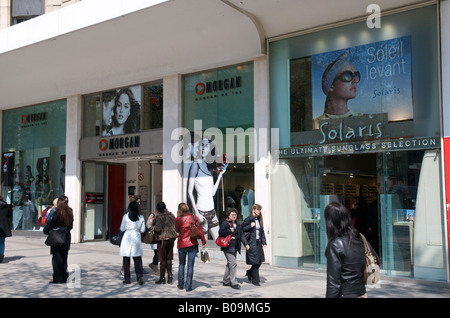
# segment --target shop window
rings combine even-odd
[[[143,130],[162,128],[163,120],[163,88],[162,84],[145,85],[143,91]]]
[[[42,105],[5,111],[3,115],[3,157],[8,161],[2,172],[3,195],[8,203],[12,204],[13,210],[13,230],[43,230],[46,212],[51,208],[53,199],[65,193],[65,177],[66,105],[65,101],[61,101]]]
[[[215,222],[221,223],[226,217],[227,208],[236,208],[238,212],[238,219],[241,221],[247,217],[254,202],[254,189],[253,134],[249,133],[254,125],[253,64],[244,64],[187,76],[184,79],[184,126],[194,137],[196,132],[199,138],[192,137],[193,161],[185,160],[183,165],[184,179],[184,195],[183,199],[195,212],[194,204],[202,213],[214,209],[216,220],[205,225],[204,231],[210,239],[216,239],[218,226]],[[204,196],[199,196],[197,192],[203,190],[197,184],[212,186],[215,191],[209,190],[208,205],[203,200]],[[214,161],[203,152],[203,157],[195,154],[200,154],[208,147],[217,151],[212,154]],[[219,173],[225,163],[225,157],[228,165],[223,175]],[[242,147],[237,147],[240,141]]]
[[[311,130],[313,129],[311,120],[304,120],[307,118],[312,118],[311,95],[311,58],[307,57],[308,58],[295,59],[290,62],[290,85],[291,89],[290,94],[291,105],[290,110],[290,118],[291,132],[298,132]]]
[[[101,94],[95,94],[93,95],[89,95],[84,97],[83,116],[84,116],[83,125],[83,133],[84,137],[88,137],[99,136],[101,127],[102,114],[101,101]]]

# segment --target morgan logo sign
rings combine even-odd
[[[214,93],[220,91],[224,91],[232,89],[241,88],[242,86],[242,78],[241,76],[238,76],[234,77],[211,81],[204,83],[200,83],[202,82],[197,83],[195,87],[195,93],[198,95],[202,95],[206,93]]]
[[[132,136],[130,137],[124,137],[112,138],[107,141],[106,139],[101,139],[99,143],[99,148],[101,151],[122,149],[135,148],[140,147],[140,136]]]

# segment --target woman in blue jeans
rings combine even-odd
[[[178,235],[178,239],[177,243],[179,259],[178,284],[178,288],[181,289],[185,288],[187,292],[192,290],[192,284],[194,267],[195,257],[198,252],[198,240],[192,239],[189,235],[189,230],[192,219],[200,232],[203,247],[206,247],[206,241],[202,229],[196,216],[190,213],[188,205],[184,203],[179,203],[178,208],[177,217],[175,221],[175,225]],[[188,258],[187,275],[185,282],[185,274],[186,256]]]

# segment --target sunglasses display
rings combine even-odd
[[[356,81],[356,83],[359,83],[360,79],[360,72],[356,72],[354,73],[350,71],[345,71],[340,75],[336,78],[345,82],[351,82],[354,78]]]

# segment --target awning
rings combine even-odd
[[[306,30],[341,21],[368,16],[366,9],[373,0],[166,0],[84,0],[77,3],[0,31],[0,110],[62,99],[72,95],[89,93],[156,80],[170,74],[184,74],[249,61],[266,53],[265,40],[301,30]],[[425,1],[406,0],[380,0],[376,2],[383,11]]]

